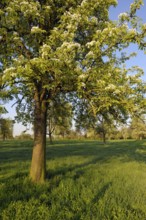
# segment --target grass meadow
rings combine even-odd
[[[15,141],[10,141],[0,142],[0,219],[5,220],[146,220],[146,141],[111,141],[104,145],[101,142],[88,140],[60,141],[56,141],[53,145],[47,144],[47,180],[45,184],[41,185],[34,185],[29,181],[28,176],[31,158],[32,146],[32,141]]]

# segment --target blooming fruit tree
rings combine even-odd
[[[146,28],[144,24],[139,28],[135,27],[136,10],[142,5],[142,0],[135,0],[131,5],[130,12],[120,15],[118,22],[111,22],[108,15],[110,6],[116,6],[117,2],[116,0],[41,0],[1,0],[0,5],[0,72],[3,84],[7,85],[10,93],[16,98],[19,105],[25,100],[29,107],[33,112],[34,138],[34,143],[30,173],[30,177],[33,182],[44,182],[46,174],[46,138],[47,112],[49,108],[49,104],[57,95],[64,95],[86,100],[95,114],[113,108],[118,109],[122,108],[126,111],[135,110],[140,105],[136,104],[142,97],[143,88],[140,78],[142,71],[140,68],[135,68],[136,75],[128,75],[128,70],[121,68],[121,59],[123,63],[127,59],[124,55],[119,61],[116,57],[116,52],[126,48],[131,42],[143,47]]]

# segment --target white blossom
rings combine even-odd
[[[45,44],[44,43],[41,49],[42,57],[43,58],[49,57],[48,56],[48,55],[51,51],[51,47],[49,45]]]
[[[48,55],[48,53],[47,52],[43,52],[42,55],[42,57],[43,59],[47,57]]]
[[[93,57],[94,55],[93,51],[89,51],[87,55],[85,56],[88,57]]]
[[[28,2],[24,1],[20,2],[20,5],[28,5]]]
[[[87,0],[83,0],[81,4],[81,6],[84,6],[87,2]]]
[[[80,74],[78,78],[81,79],[85,79],[86,77],[86,75],[85,74],[81,74],[81,76]]]
[[[87,85],[83,82],[81,82],[81,86],[84,87]]]
[[[15,77],[17,75],[14,71],[12,74],[11,72],[11,77]]]
[[[13,40],[16,41],[20,40],[20,38],[18,37],[14,37]]]
[[[123,26],[124,28],[129,29],[128,23],[124,23]]]
[[[80,44],[78,43],[64,42],[63,41],[62,47],[67,47],[65,48],[71,49],[75,47],[79,48],[80,46]]]
[[[4,74],[6,74],[10,72],[15,71],[15,68],[13,67],[9,67],[11,68],[7,68],[4,70]]]
[[[124,20],[128,18],[128,15],[125,11],[124,13],[120,13],[118,17],[120,19],[124,19]]]
[[[106,88],[106,90],[115,90],[116,88],[116,86],[112,84],[109,84]]]
[[[105,85],[105,81],[103,80],[98,80],[98,84],[103,85]]]
[[[98,20],[94,15],[91,19],[91,21],[95,22],[97,25]]]
[[[52,8],[50,6],[46,6],[45,9],[50,10]]]
[[[35,62],[38,61],[38,58],[34,58],[30,61],[34,62],[33,61]]]
[[[33,26],[31,29],[31,33],[36,33],[39,29],[39,27],[37,26]]]
[[[129,32],[131,34],[136,34],[136,30],[134,29],[130,29]]]
[[[37,26],[33,26],[31,29],[31,33],[33,34],[37,33],[41,33],[45,32],[45,31],[41,29]]]
[[[120,92],[119,88],[118,90],[117,88],[114,92],[115,94],[119,94]]]
[[[97,43],[96,42],[95,40],[92,41],[87,43],[86,46],[88,47],[93,46]]]
[[[43,50],[51,50],[51,47],[49,45],[45,44],[43,44],[42,49]]]
[[[75,14],[74,12],[74,14],[70,14],[71,19],[74,21],[79,21],[81,19],[81,15],[78,13]]]

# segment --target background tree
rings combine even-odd
[[[49,103],[48,115],[47,126],[47,134],[49,135],[50,143],[52,143],[52,134],[56,135],[60,135],[64,137],[70,131],[72,124],[73,114],[72,107],[71,103],[68,103],[67,100],[64,99],[64,97],[56,97],[56,99],[52,100],[53,101]]]
[[[143,97],[143,88],[141,85],[140,75],[132,76],[127,76],[127,70],[117,67],[116,51],[126,47],[132,42],[141,45],[141,39],[144,39],[146,28],[145,24],[141,26],[141,30],[131,29],[126,25],[126,21],[134,25],[136,9],[142,4],[141,0],[137,0],[132,4],[130,13],[123,14],[120,18],[120,23],[116,23],[109,20],[108,12],[110,5],[117,5],[115,0],[98,1],[94,0],[89,1],[83,0],[68,0],[70,1],[63,0],[59,1],[53,0],[38,1],[32,0],[15,0],[10,1],[4,0],[0,2],[0,42],[1,60],[3,72],[3,83],[7,83],[9,91],[14,94],[20,107],[23,99],[33,109],[34,121],[34,146],[33,150],[30,177],[35,182],[44,182],[46,170],[45,151],[46,141],[47,111],[49,107],[49,102],[53,100],[59,94],[64,94],[68,97],[77,97],[81,99],[85,99],[90,105],[94,113],[112,111],[115,115],[119,108],[122,111],[136,111],[135,104],[141,101]],[[124,56],[123,61],[127,59]],[[135,70],[140,72],[138,68]]]
[[[107,118],[109,119],[104,118],[104,115],[103,117],[102,115],[98,117],[98,122],[96,124],[95,130],[97,134],[100,134],[104,144],[105,142],[106,144],[107,135],[109,139],[109,135],[112,134],[115,130],[115,120],[114,122],[113,118]]]
[[[132,119],[130,127],[131,135],[131,137],[135,139],[140,139],[138,140],[146,138],[146,121],[145,117],[141,117],[141,118],[136,117]]]
[[[131,135],[131,130],[129,126],[125,124],[123,125],[121,125],[117,133],[117,139],[128,139],[132,138]]]
[[[106,142],[106,137],[110,138],[111,137],[113,136],[113,132],[115,133],[117,129],[118,126],[120,126],[125,123],[128,118],[128,111],[124,111],[126,110],[121,104],[117,106],[116,105],[116,104],[107,109],[103,106],[105,108],[97,110],[97,106],[96,103],[92,102],[92,104],[90,104],[90,100],[86,99],[84,99],[80,100],[78,104],[77,103],[75,122],[76,129],[85,133],[91,132],[95,134],[92,136],[96,137],[97,133],[101,136],[104,143]],[[95,92],[94,95],[96,95],[97,96]]]
[[[22,140],[32,140],[33,139],[31,134],[30,134],[23,132],[19,135],[15,136],[15,139]]]
[[[10,119],[6,118],[0,118],[0,135],[4,141],[5,140],[11,138],[13,138],[13,129],[14,121]]]
[[[75,125],[77,130],[81,131],[86,134],[90,133],[90,137],[92,132],[93,139],[94,138],[96,138],[96,136],[101,137],[104,143],[106,142],[106,137],[111,138],[116,131],[118,129],[116,128],[120,122],[120,121],[117,117],[113,117],[113,115],[108,112],[102,113],[104,112],[94,115],[91,108],[89,112],[86,111],[84,105],[84,111],[80,112],[76,117],[76,121]]]

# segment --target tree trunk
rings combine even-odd
[[[53,144],[52,135],[51,131],[50,133],[49,131],[49,138],[50,144]]]
[[[103,130],[102,137],[103,135],[103,143],[106,144],[106,134]]]
[[[53,132],[55,128],[52,128],[51,116],[49,114],[49,118],[47,126],[48,128],[48,132],[50,144],[53,144],[52,135]]]
[[[3,141],[7,140],[6,139],[6,133],[4,131],[3,136]]]
[[[47,104],[45,100],[41,101],[39,97],[35,100],[34,119],[34,145],[33,149],[31,166],[30,173],[30,177],[33,182],[41,183],[45,181],[46,173],[46,139],[47,113]]]

